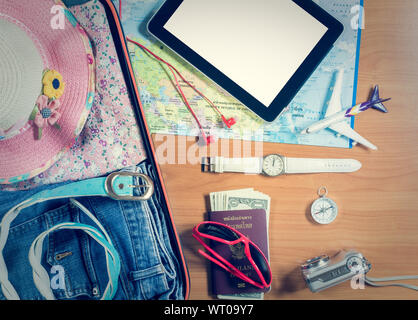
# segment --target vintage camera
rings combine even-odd
[[[326,254],[309,260],[301,266],[303,276],[311,291],[313,292],[317,292],[336,285],[348,280],[361,273],[364,275],[371,269],[371,265],[362,254],[353,250],[348,251],[342,251],[331,259]]]

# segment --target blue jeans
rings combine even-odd
[[[169,235],[168,219],[160,205],[162,191],[156,188],[152,199],[145,201],[118,201],[103,197],[90,197],[76,199],[97,218],[107,231],[120,257],[121,267],[117,292],[113,299],[183,299],[184,290],[179,262],[173,250]],[[52,287],[54,296],[58,299],[99,299],[108,281],[105,252],[102,247],[80,230],[60,230],[49,234],[43,246],[42,265],[50,274],[51,282],[57,269],[63,270],[64,286]],[[66,199],[48,201],[34,205],[23,210],[12,223],[6,245],[3,252],[8,271],[8,277],[22,300],[43,299],[34,284],[31,267],[28,260],[28,251],[33,240],[42,232],[62,222],[77,222],[94,226],[92,220]],[[44,186],[31,190],[10,192],[0,191],[0,220],[9,209],[42,190],[62,185]],[[133,168],[138,172],[146,174],[156,182],[157,177],[152,167],[145,161]],[[0,289],[0,300],[5,298]]]

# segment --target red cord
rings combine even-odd
[[[237,122],[233,117],[226,119],[219,109],[215,106],[211,100],[210,100],[187,80],[183,76],[175,67],[166,61],[155,54],[150,50],[143,45],[138,42],[126,37],[127,41],[128,41],[138,46],[153,56],[157,60],[162,62],[168,66],[175,80],[177,88],[184,102],[191,113],[195,119],[201,131],[202,136],[207,144],[211,143],[213,140],[213,136],[206,137],[202,126],[196,115],[190,105],[188,101],[181,88],[177,78],[175,74],[177,73],[180,78],[190,87],[197,93],[206,100],[213,109],[220,115],[222,120],[228,128],[229,128]],[[119,13],[120,19],[122,14],[122,0],[119,0]]]
[[[176,83],[176,86],[182,97],[184,102],[195,119],[201,131],[202,136],[206,144],[210,144],[212,141],[212,136],[206,137],[202,126],[196,115],[190,105],[182,90],[180,85],[174,72],[172,68],[172,67],[169,66],[169,68],[171,72],[172,73]]]
[[[176,83],[176,87],[182,97],[183,100],[192,115],[196,121],[199,127],[202,136],[205,141],[206,144],[212,143],[213,139],[211,136],[207,137],[199,120],[195,113],[191,107],[186,97],[183,92],[176,76],[176,73],[180,75],[182,79],[184,80],[184,79],[180,74],[176,68],[155,54],[144,46],[137,42],[128,38],[126,39],[130,42],[133,43],[152,55],[155,58],[159,61],[160,61],[166,64],[171,72],[174,78]]]

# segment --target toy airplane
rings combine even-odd
[[[375,86],[370,100],[344,110],[342,109],[341,100],[342,85],[343,81],[344,70],[340,70],[338,73],[333,92],[324,119],[317,122],[302,131],[301,134],[308,134],[316,132],[326,128],[330,129],[353,140],[353,145],[359,143],[373,150],[377,150],[377,147],[356,132],[343,120],[356,115],[371,108],[387,113],[388,111],[382,103],[391,99],[380,99],[378,86]]]

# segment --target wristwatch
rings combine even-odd
[[[202,171],[216,173],[231,172],[253,174],[262,174],[273,177],[285,174],[310,173],[324,173],[322,172],[339,173],[353,172],[361,169],[361,163],[353,159],[324,159],[302,158],[290,158],[277,154],[271,154],[261,158],[257,157],[249,158],[235,158],[213,157],[203,158],[202,165]]]

